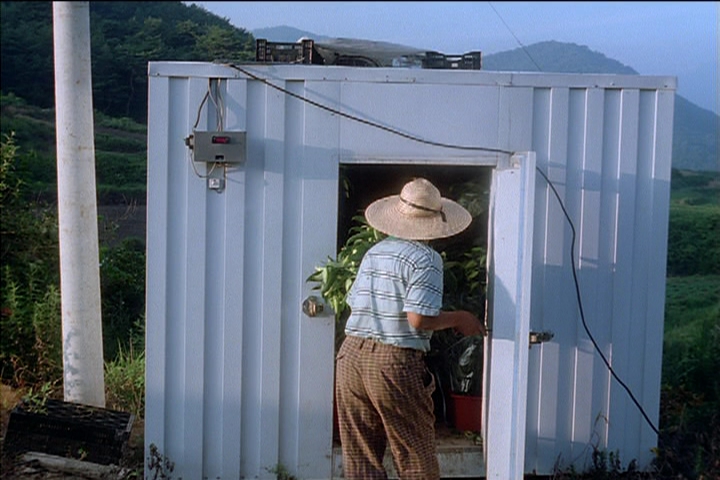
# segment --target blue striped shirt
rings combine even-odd
[[[443,268],[441,256],[427,244],[416,241],[388,237],[370,248],[363,258],[356,278],[348,293],[347,302],[351,310],[345,329],[345,334],[366,338],[371,338],[383,343],[401,347],[429,351],[432,331],[418,330],[412,327],[407,320],[406,311],[428,316],[438,316],[442,303],[443,281]]]

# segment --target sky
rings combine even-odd
[[[389,42],[449,54],[458,54],[479,50],[485,55],[506,51],[548,40],[581,45],[622,63],[643,75],[677,77],[677,93],[699,106],[720,115],[720,102],[718,98],[718,24],[720,20],[720,2],[381,2],[249,2],[228,1],[224,2],[192,2],[248,31],[285,25],[319,35]]]

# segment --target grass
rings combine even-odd
[[[720,275],[694,276],[667,278],[662,390],[661,395],[661,429],[660,446],[656,463],[662,478],[701,479],[720,478],[720,388],[720,381],[717,374],[720,369]]]

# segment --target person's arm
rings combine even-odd
[[[441,330],[449,328],[453,328],[465,336],[478,335],[487,335],[486,327],[480,319],[470,312],[462,310],[456,311],[441,311],[438,316],[427,316],[412,312],[407,312],[408,321],[413,328],[420,330]]]

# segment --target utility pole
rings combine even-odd
[[[53,2],[54,52],[59,236],[60,256],[64,389],[64,400],[103,408],[105,403],[97,214],[90,38],[89,2]]]

